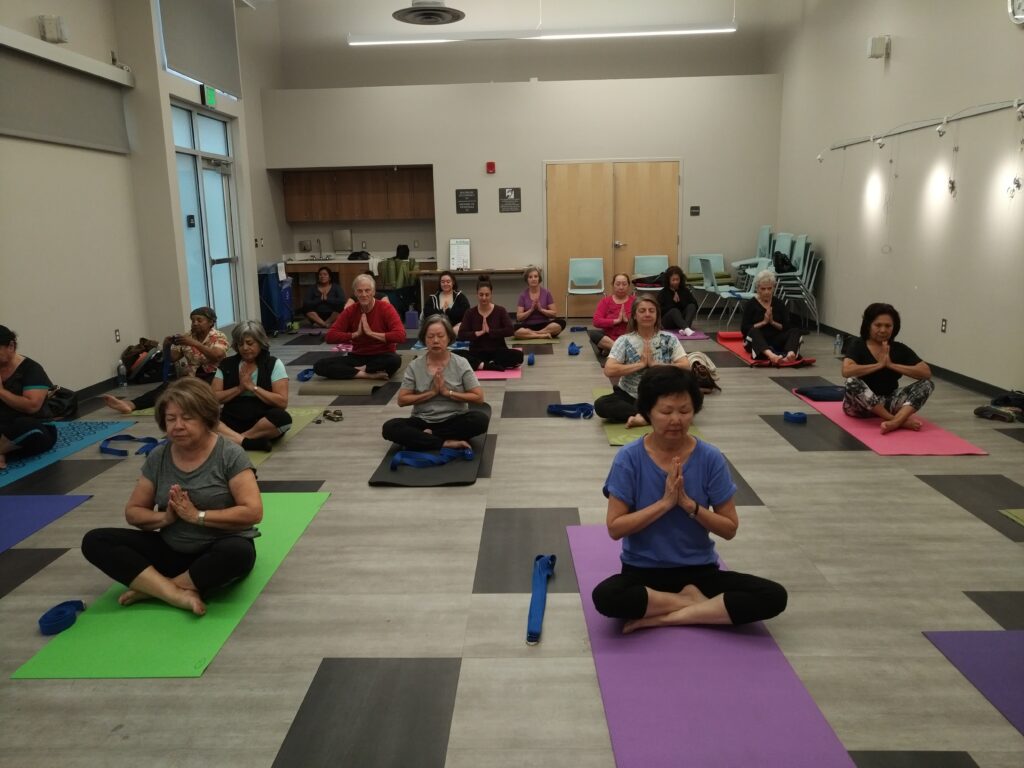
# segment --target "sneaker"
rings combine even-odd
[[[996,406],[987,405],[978,407],[974,411],[974,415],[983,418],[1011,423],[1015,421],[1016,417],[1015,413],[1009,409]]]

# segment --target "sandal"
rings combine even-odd
[[[325,410],[322,417],[332,421],[339,422],[344,420],[343,411],[340,409],[336,409],[332,410]]]

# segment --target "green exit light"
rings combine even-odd
[[[216,91],[213,87],[205,85],[200,85],[201,99],[201,103],[205,106],[211,108],[215,108],[216,104]]]

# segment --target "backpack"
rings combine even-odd
[[[1024,409],[1024,392],[1016,391],[1007,391],[991,400],[991,405],[998,407],[1007,407],[1011,408]]]
[[[716,366],[704,352],[695,351],[686,354],[690,361],[690,369],[695,377],[702,392],[708,394],[717,390],[721,392],[721,388],[717,381],[719,375]]]
[[[53,385],[49,388],[43,409],[44,417],[53,420],[65,420],[72,419],[77,414],[79,403],[77,392],[57,385]]]
[[[795,266],[787,253],[776,251],[773,255],[773,267],[776,274],[789,273],[797,271]]]

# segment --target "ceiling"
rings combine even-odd
[[[734,0],[450,0],[447,5],[465,12],[465,20],[443,27],[422,27],[394,21],[392,12],[409,4],[407,0],[243,0],[253,8],[240,8],[239,13],[277,13],[283,88],[311,88],[502,81],[588,79],[756,74],[770,71],[772,44],[801,21],[805,6],[818,0],[735,0],[737,33],[721,35],[562,41],[480,41],[416,46],[348,47],[347,35],[410,36],[456,30],[466,33],[530,30],[597,29],[670,25],[721,24],[733,21]]]

